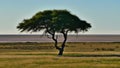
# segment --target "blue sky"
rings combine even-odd
[[[23,19],[29,18],[33,16],[36,13],[40,11],[51,9],[66,9],[70,11],[71,13],[76,15],[80,18],[87,21],[88,22],[93,26],[89,31],[84,34],[120,34],[120,0],[0,0],[0,34],[21,34],[16,28],[16,27],[18,24],[18,23],[22,22]],[[24,34],[26,34],[25,32]]]

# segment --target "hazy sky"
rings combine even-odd
[[[20,33],[16,28],[16,27],[23,19],[32,17],[34,14],[40,11],[51,9],[66,9],[70,11],[71,13],[76,15],[80,18],[87,21],[88,22],[93,26],[92,29],[88,30],[90,31],[85,33],[86,34],[120,34],[120,0],[0,0],[0,34],[20,34]]]

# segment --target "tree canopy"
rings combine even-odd
[[[91,27],[90,23],[88,23],[84,20],[82,20],[78,17],[75,15],[70,13],[69,11],[65,10],[44,10],[46,11],[41,11],[35,14],[32,18],[28,19],[24,19],[17,27],[21,32],[25,31],[30,32],[35,32],[44,31],[45,34],[49,34],[51,35],[53,40],[55,41],[55,45],[56,49],[61,50],[63,50],[67,39],[68,32],[75,32],[75,33],[88,31],[89,27],[90,29]],[[57,42],[56,33],[59,33],[63,34],[64,38],[64,40],[62,46],[60,47],[57,46]]]
[[[57,33],[61,33],[63,31],[70,31],[70,32],[72,31],[77,32],[84,31],[88,31],[88,30],[91,26],[90,24],[85,21],[80,19],[75,15],[71,14],[69,11],[65,10],[44,10],[46,11],[39,12],[32,17],[33,18],[23,20],[23,22],[19,24],[20,25],[16,27],[21,30],[21,32],[25,31],[32,32],[37,32],[42,30],[45,29],[45,32],[48,33],[48,31],[52,33],[57,32]]]

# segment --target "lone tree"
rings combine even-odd
[[[25,19],[20,23],[19,24],[17,27],[21,32],[27,31],[28,32],[35,32],[44,31],[44,33],[51,36],[51,37],[54,41],[55,42],[54,45],[57,50],[59,50],[58,56],[59,54],[60,56],[64,54],[63,53],[66,41],[67,41],[67,36],[69,32],[73,32],[77,33],[83,31],[83,32],[88,31],[89,28],[91,28],[91,25],[85,21],[80,19],[75,15],[71,14],[69,11],[65,10],[47,10],[43,11],[36,13],[33,17],[29,19]],[[60,45],[62,46],[58,46],[58,36],[57,38],[58,34],[57,36],[58,33],[62,34],[64,39],[63,40],[62,44]]]

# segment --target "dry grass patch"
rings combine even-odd
[[[120,58],[114,58],[116,57],[112,58],[99,58],[101,57],[97,58],[93,57],[89,58],[88,56],[88,58],[82,57],[83,58],[78,57],[80,58],[76,57],[64,57],[48,56],[35,56],[37,57],[33,56],[14,56],[13,58],[13,55],[8,55],[12,57],[8,58],[10,57],[4,57],[0,58],[0,68],[44,68],[42,67],[49,68],[67,68],[65,67],[70,68],[77,68],[75,67],[80,68],[107,68],[105,67],[113,68],[117,67],[119,68],[120,66]]]
[[[0,43],[0,68],[120,68],[120,60],[119,56],[114,56],[116,55],[120,55],[120,43],[93,43],[87,42],[89,43],[67,43],[67,45],[65,49],[64,56],[62,57],[58,57],[57,54],[57,50],[55,48],[49,48],[49,46],[51,47],[55,47],[53,45],[53,43]],[[93,56],[95,55],[100,55],[97,57]],[[110,57],[110,55],[113,55],[113,56]],[[115,50],[110,50],[113,49]],[[109,55],[109,56],[105,56],[108,55]],[[42,48],[43,47],[45,48]]]

